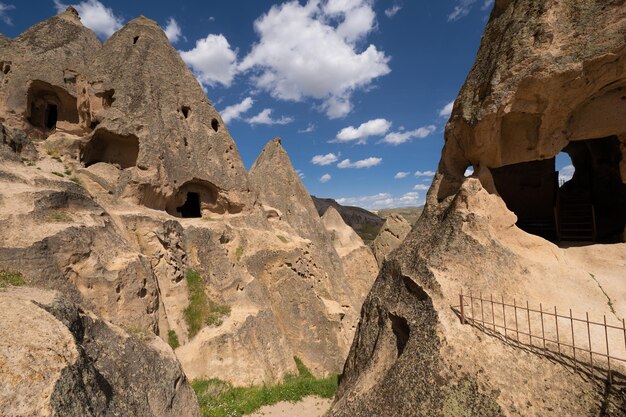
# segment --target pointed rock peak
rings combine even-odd
[[[154,27],[161,29],[157,22],[142,15],[130,21],[127,25],[127,26],[134,25],[138,25]]]
[[[251,171],[255,169],[255,167],[268,165],[277,169],[285,170],[286,169],[292,171],[295,176],[298,176],[292,165],[287,153],[282,146],[280,137],[277,137],[268,142],[253,165]]]
[[[70,6],[68,6],[64,12],[60,13],[57,17],[61,18],[67,21],[82,25],[82,22],[80,16],[78,12],[74,7]]]
[[[346,224],[345,223],[339,212],[332,206],[329,206],[325,212],[322,217],[322,219],[325,223],[328,222],[336,224],[342,223]]]

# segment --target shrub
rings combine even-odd
[[[204,281],[197,271],[189,269],[186,274],[188,289],[189,303],[187,307],[184,311],[184,315],[188,328],[190,338],[194,336],[206,325],[215,326],[220,326],[223,322],[223,317],[228,316],[231,310],[229,306],[225,305],[220,305],[208,298],[204,290]]]
[[[0,270],[0,288],[5,288],[11,286],[21,286],[26,284],[21,273],[16,271],[6,271]]]
[[[56,212],[49,214],[46,218],[47,221],[52,222],[72,222],[73,218],[68,214],[64,212]]]
[[[235,254],[237,261],[241,261],[240,260],[242,256],[244,251],[243,246],[239,245],[236,249]]]
[[[321,379],[315,378],[298,357],[294,357],[298,371],[297,375],[287,375],[281,384],[269,386],[234,387],[229,383],[216,379],[192,381],[191,385],[196,393],[199,401],[203,417],[213,417],[240,416],[254,412],[263,406],[275,404],[281,401],[287,401],[296,402],[307,396],[316,395],[325,398],[332,398],[335,394],[338,383],[337,375]]]
[[[169,329],[171,330],[168,330],[168,344],[174,349],[178,348],[180,345],[178,337],[176,333],[173,329]]]
[[[277,235],[277,237],[281,242],[286,244],[287,242],[288,244],[288,239],[281,235]]]
[[[64,177],[64,174],[63,174],[59,172],[54,171],[50,173],[52,173],[52,174],[60,177]]]

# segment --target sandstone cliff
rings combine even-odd
[[[79,309],[121,327],[166,340],[173,334],[181,345],[174,350],[188,378],[219,378],[237,385],[273,383],[296,371],[295,355],[317,376],[339,373],[348,351],[364,295],[373,277],[347,277],[343,263],[282,147],[270,144],[249,178],[224,122],[156,23],[142,17],[133,20],[102,45],[91,31],[82,26],[78,14],[70,7],[66,12],[42,22],[15,39],[0,39],[0,257],[0,271],[19,271],[28,287],[58,291]],[[203,316],[193,330],[188,312],[197,297],[205,310],[219,307],[221,317],[211,320]],[[172,385],[167,377],[155,390]],[[171,359],[172,372],[180,372],[178,363]],[[123,384],[141,386],[142,382],[129,379]],[[257,177],[262,171],[283,175]],[[137,378],[154,378],[138,372]],[[196,402],[188,403],[193,414]]]
[[[149,334],[132,336],[120,328],[104,321],[88,311],[84,311],[55,292],[24,288],[0,291],[0,333],[2,340],[0,347],[1,378],[0,383],[0,413],[5,416],[24,415],[76,417],[97,416],[181,416],[196,417],[200,415],[195,396],[172,350],[160,339]]]
[[[428,196],[424,212],[399,248],[387,260],[363,306],[360,324],[354,339],[331,416],[497,416],[626,415],[626,403],[620,383],[609,384],[605,360],[594,372],[574,366],[571,349],[562,356],[531,348],[527,340],[521,344],[510,342],[515,336],[462,324],[451,307],[459,304],[459,293],[489,294],[522,303],[568,311],[617,324],[626,314],[625,259],[623,185],[625,179],[623,154],[626,126],[621,101],[626,80],[625,59],[626,8],[623,1],[520,1],[496,0],[475,64],[456,101],[446,132],[441,162]],[[590,181],[598,187],[584,195],[596,205],[597,234],[581,235],[575,244],[558,243],[561,220],[550,217],[563,211],[553,198],[568,195],[570,188],[583,189]],[[559,187],[553,157],[562,150],[570,154],[578,172],[571,182]],[[544,228],[531,231],[530,218],[546,205],[549,213]],[[586,328],[575,331],[577,341],[589,336],[594,346],[602,346],[604,335],[587,335]],[[622,338],[619,343],[609,342],[611,351],[626,358]],[[623,365],[611,363],[620,382],[625,370]],[[463,177],[467,166],[474,165],[473,178]],[[538,235],[550,230],[552,242]],[[617,243],[593,244],[599,239]],[[547,350],[554,353],[557,347],[548,345]],[[548,337],[556,338],[553,326]]]
[[[411,229],[411,225],[400,215],[392,214],[385,219],[385,222],[379,232],[372,244],[372,249],[380,268],[387,256],[401,244]]]

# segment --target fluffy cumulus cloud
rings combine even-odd
[[[463,18],[469,14],[473,7],[479,0],[457,0],[457,3],[452,11],[448,16],[448,22],[456,21]],[[481,10],[488,10],[494,4],[494,0],[482,0]]]
[[[432,125],[421,127],[414,130],[408,131],[393,132],[386,135],[382,142],[394,145],[399,145],[411,140],[415,138],[421,139],[425,138],[429,136],[437,130],[436,126]]]
[[[352,126],[347,127],[338,132],[335,142],[346,142],[355,141],[360,144],[365,144],[369,136],[383,136],[390,128],[392,123],[384,119],[377,119],[371,120],[362,124],[356,128]]]
[[[409,174],[410,176],[410,172],[399,172],[395,174],[394,178],[397,179],[401,179],[406,178]]]
[[[432,177],[436,174],[434,173],[436,172],[428,170],[430,171],[416,171],[414,175],[419,178],[420,177]]]
[[[76,4],[72,4],[79,14],[83,25],[94,31],[100,38],[105,39],[111,36],[113,33],[121,28],[124,22],[122,18],[115,15],[112,9],[105,6],[98,0],[86,0]],[[58,0],[54,0],[55,7],[58,13],[62,12],[69,6]]]
[[[381,193],[368,196],[352,197],[338,198],[336,201],[340,204],[362,207],[367,209],[374,210],[390,208],[412,207],[416,207],[423,205],[418,192],[408,192],[399,197],[395,197],[388,193]]]
[[[322,183],[326,183],[332,179],[332,176],[329,174],[325,174],[321,176],[319,180]]]
[[[320,108],[332,119],[346,116],[352,109],[351,96],[355,91],[368,87],[377,78],[390,72],[388,57],[373,45],[361,48],[365,37],[375,28],[376,22],[371,0],[309,0],[304,5],[296,0],[273,6],[268,12],[255,21],[254,26],[260,38],[251,51],[241,62],[238,68],[242,71],[253,71],[252,81],[258,89],[269,92],[275,98],[291,101],[300,101],[306,98],[314,98],[321,102]]]
[[[273,109],[265,108],[258,114],[246,120],[253,125],[257,124],[270,125],[285,125],[293,122],[293,118],[284,116],[276,119],[272,117]]]
[[[353,162],[349,159],[344,159],[336,166],[341,169],[352,168],[358,168],[356,169],[364,168],[368,168],[379,165],[382,161],[382,158],[374,157],[371,157]]]
[[[312,163],[318,165],[324,166],[329,165],[337,161],[338,160],[338,156],[333,153],[329,153],[325,155],[315,155],[311,160]]]
[[[210,86],[215,86],[219,84],[226,86],[230,86],[236,74],[236,67],[237,53],[231,48],[229,43],[223,35],[218,35],[210,34],[205,38],[197,40],[194,48],[188,51],[180,51],[180,55],[185,62],[192,70],[201,83]]]
[[[474,174],[474,170],[473,167],[470,166],[465,170],[464,175],[465,177],[469,177],[473,175]]]
[[[11,4],[7,4],[0,2],[0,20],[2,20],[5,24],[9,25],[13,25],[12,20],[8,15],[7,12],[16,8],[12,5]]]
[[[384,12],[386,16],[390,18],[394,16],[400,11],[402,7],[400,5],[396,4],[391,7],[385,10]]]
[[[424,184],[418,184],[413,187],[414,192],[415,191],[427,191],[429,188],[429,186]]]
[[[296,169],[296,172],[301,179],[304,179],[305,178],[305,174],[299,169]]]
[[[451,101],[442,108],[439,112],[439,116],[447,119],[448,118],[449,118],[452,112],[454,104],[454,101]]]
[[[177,42],[181,39],[182,35],[182,31],[177,21],[172,17],[170,17],[167,22],[166,27],[163,29],[168,39],[172,44]]]
[[[563,167],[559,170],[559,181],[561,184],[571,180],[574,174],[575,170],[574,166],[570,164]]]
[[[241,115],[245,113],[251,109],[255,101],[250,97],[246,97],[242,102],[226,107],[221,113],[223,119],[225,123],[229,123],[233,120],[239,119]]]

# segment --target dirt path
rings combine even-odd
[[[276,417],[280,416],[285,417],[322,417],[330,407],[332,400],[313,396],[309,396],[304,398],[301,402],[296,403],[286,402],[281,402],[271,406],[265,406],[255,413],[250,415],[252,417]]]

